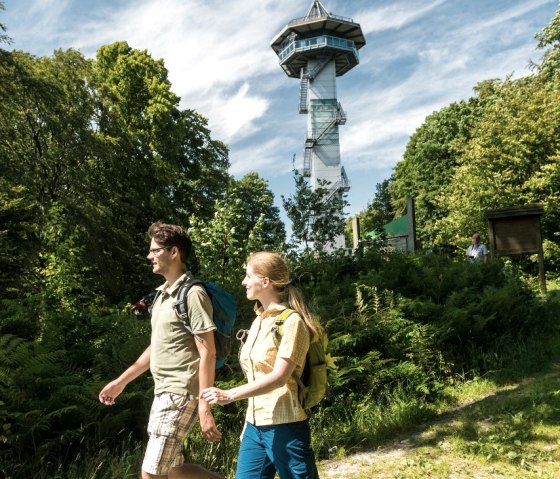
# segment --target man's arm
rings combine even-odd
[[[126,385],[148,370],[150,365],[151,346],[148,346],[146,349],[135,362],[116,379],[107,384],[101,391],[99,394],[99,401],[106,405],[113,405],[117,396],[123,391]]]
[[[199,389],[200,391],[213,386],[215,375],[215,370],[216,354],[213,330],[205,333],[195,335],[195,342],[200,356],[199,371]],[[220,439],[222,435],[217,428],[209,404],[206,400],[199,397],[199,414],[201,430],[208,441],[216,441]]]

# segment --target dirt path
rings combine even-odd
[[[497,388],[493,391],[463,404],[430,423],[421,425],[416,431],[374,450],[365,451],[342,458],[323,461],[320,465],[321,479],[382,479],[386,478],[407,479],[434,478],[459,479],[499,479],[560,478],[560,403],[560,369],[556,369],[551,373],[537,376],[512,385]],[[556,413],[545,418],[535,418],[531,435],[521,434],[517,436],[514,425],[510,443],[502,444],[501,439],[494,431],[505,430],[500,421],[518,417],[530,417],[536,406],[555,409]],[[466,436],[464,430],[471,426],[475,432],[473,438]],[[484,441],[487,436],[498,444],[488,443],[489,453],[484,449],[487,445]],[[527,424],[520,422],[519,429],[527,428]],[[497,451],[496,457],[492,457],[493,447]],[[547,426],[546,430],[542,429],[543,420]],[[479,447],[482,452],[472,448]],[[521,441],[515,437],[526,439]],[[478,451],[474,455],[471,450]]]

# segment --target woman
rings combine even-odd
[[[301,375],[309,345],[317,336],[317,327],[299,292],[290,282],[289,273],[286,263],[279,254],[268,252],[259,252],[250,256],[247,261],[246,275],[243,282],[248,300],[257,300],[260,305],[255,306],[257,316],[251,326],[247,339],[240,352],[240,362],[248,380],[247,384],[228,390],[222,390],[214,387],[203,390],[201,396],[210,403],[223,405],[242,399],[249,399],[245,425],[242,436],[235,479],[273,479],[277,471],[281,479],[319,479],[311,443],[311,436],[306,414],[298,400],[297,385],[292,376],[293,371]],[[276,346],[272,330],[277,319],[287,307],[296,311],[288,315],[284,322],[280,344]]]

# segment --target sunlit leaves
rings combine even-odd
[[[343,234],[345,225],[342,212],[347,203],[343,194],[336,193],[332,195],[329,188],[330,184],[327,180],[318,180],[319,187],[313,190],[305,177],[294,170],[295,192],[291,197],[282,196],[282,203],[288,217],[292,224],[292,246],[296,248],[301,247],[306,251],[312,247],[319,252],[335,240],[338,236]]]
[[[192,228],[190,232],[197,249],[197,257],[204,276],[210,279],[219,280],[227,285],[238,286],[243,275],[245,261],[248,255],[256,251],[267,249],[281,250],[285,237],[284,226],[279,217],[279,209],[273,205],[274,198],[266,180],[262,179],[255,173],[249,173],[240,180],[231,179],[225,197],[216,201],[214,217],[209,220],[196,216],[191,217]]]
[[[559,190],[558,155],[560,144],[560,88],[553,82],[547,82],[537,77],[513,82],[507,81],[501,86],[500,93],[491,104],[486,107],[484,118],[478,123],[471,140],[467,143],[449,184],[441,190],[437,203],[449,209],[449,214],[439,222],[440,242],[464,246],[465,240],[473,230],[485,230],[484,211],[489,209],[539,203],[545,205],[544,230],[545,237],[551,232],[550,227],[558,221],[557,199]]]

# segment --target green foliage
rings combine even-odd
[[[560,9],[559,9],[549,24],[540,32],[535,35],[535,37],[538,41],[538,48],[545,49],[542,62],[538,67],[539,72],[543,75],[549,77],[557,76],[560,63]]]
[[[458,163],[460,155],[466,141],[470,139],[474,127],[483,113],[480,100],[472,99],[466,102],[454,103],[428,116],[423,123],[411,137],[401,161],[396,166],[389,189],[396,215],[404,214],[406,206],[406,198],[410,196],[415,202],[417,233],[418,240],[427,246],[434,243],[434,227],[438,220],[445,217],[451,209],[445,204],[436,203],[436,198],[442,187],[448,185]]]
[[[34,220],[37,214],[38,204],[30,200],[24,186],[11,184],[2,177],[0,183],[0,289],[6,292],[6,296],[11,295],[16,295],[23,289],[36,284],[37,280],[34,276],[33,271],[34,252],[39,244],[38,234]]]
[[[0,52],[0,156],[4,164],[0,190],[0,371],[0,475],[7,477],[65,477],[66,470],[78,477],[127,476],[139,455],[137,441],[144,438],[152,387],[150,377],[141,377],[128,386],[116,405],[107,409],[96,399],[101,386],[133,362],[149,343],[149,324],[114,309],[154,283],[145,264],[145,228],[156,218],[191,226],[203,277],[216,279],[238,295],[241,327],[253,317],[239,284],[246,255],[257,249],[281,250],[286,237],[266,181],[251,173],[239,181],[228,177],[228,147],[212,139],[205,119],[192,110],[180,110],[163,62],[120,42],[102,47],[93,61],[72,50],[55,52],[52,57],[37,58],[22,52]],[[389,254],[374,244],[362,245],[354,255],[324,253],[325,248],[343,229],[344,197],[328,198],[327,184],[312,193],[304,178],[295,173],[296,194],[282,201],[293,224],[294,242],[288,256],[294,280],[326,326],[338,368],[330,377],[330,393],[316,415],[314,443],[318,451],[326,452],[332,442],[345,450],[376,441],[433,413],[455,378],[513,367],[539,368],[552,350],[544,339],[558,334],[559,295],[536,295],[525,270],[515,261],[473,265],[438,254]],[[559,256],[560,192],[558,82],[551,73],[555,55],[549,54],[537,76],[514,81],[482,81],[477,87],[477,98],[451,105],[431,115],[412,137],[403,162],[396,168],[394,178],[377,186],[377,195],[366,215],[373,225],[401,208],[406,195],[416,198],[420,236],[426,246],[462,249],[474,228],[482,231],[484,209],[536,202],[544,204],[543,231],[548,265],[556,265]],[[234,466],[244,404],[234,404],[217,410],[218,423],[226,436],[220,444],[208,445],[198,433],[188,437],[187,458],[229,475]],[[510,423],[472,441],[471,452],[489,455],[497,447],[518,462],[524,457],[516,444],[519,429],[539,419],[512,415]],[[219,373],[220,384],[229,387],[244,380],[236,369]],[[558,48],[555,22],[543,34],[540,47]],[[111,460],[107,450],[122,456],[121,466]],[[117,447],[129,444],[130,455]]]
[[[557,195],[559,190],[558,177],[555,173],[559,168],[558,161],[560,113],[558,85],[537,77],[514,82],[506,81],[501,84],[493,101],[486,107],[484,118],[479,121],[472,139],[468,144],[450,183],[440,191],[438,203],[449,208],[449,214],[439,223],[439,242],[465,247],[470,232],[484,229],[484,211],[488,209],[536,203],[543,204],[545,211],[543,222],[543,237],[552,241],[557,241],[553,234],[556,230],[559,219],[557,201]]]
[[[0,449],[0,473],[5,477],[39,477],[39,471],[47,477],[55,464],[69,462],[97,450],[100,443],[108,447],[126,439],[126,435],[132,433],[138,441],[142,436],[149,408],[151,386],[148,379],[141,380],[126,390],[119,405],[109,409],[99,403],[97,395],[105,377],[114,376],[136,359],[149,340],[145,326],[130,315],[109,314],[99,315],[93,309],[85,311],[79,319],[62,310],[46,314],[40,324],[36,322],[36,335],[33,341],[2,332],[0,339],[0,411],[4,447]]]
[[[461,254],[466,248],[473,232],[486,230],[485,211],[491,209],[532,204],[543,204],[542,233],[550,253],[560,244],[557,233],[559,221],[559,124],[559,72],[560,9],[546,28],[536,35],[538,47],[545,50],[542,63],[535,68],[536,74],[515,80],[481,80],[474,89],[476,96],[466,101],[452,104],[430,115],[411,137],[402,160],[397,164],[388,188],[394,212],[398,215],[403,211],[407,195],[415,198],[417,238],[425,249],[434,249]],[[558,271],[554,256],[547,255],[547,271]]]
[[[302,247],[305,251],[309,251],[312,245],[316,251],[322,251],[338,237],[344,233],[345,222],[342,213],[347,203],[342,193],[331,195],[329,188],[329,182],[325,180],[319,180],[319,186],[313,190],[304,176],[294,169],[295,194],[289,197],[282,196],[282,203],[288,217],[292,224],[292,240],[291,247],[295,249]]]
[[[215,214],[209,221],[202,217],[192,216],[191,221],[192,225],[190,233],[196,248],[197,259],[200,264],[202,277],[220,281],[220,283],[232,290],[239,290],[246,259],[252,252],[262,250],[277,250],[282,247],[285,237],[284,226],[279,217],[279,209],[273,205],[274,198],[268,187],[268,183],[255,173],[249,173],[240,180],[231,179],[226,193],[223,199],[217,200],[214,206]]]
[[[341,255],[303,255],[292,263],[297,285],[301,287],[328,329],[331,355],[337,359],[338,369],[329,377],[330,391],[318,414],[320,426],[315,427],[315,448],[325,454],[334,444],[346,451],[358,445],[374,444],[386,436],[434,414],[438,402],[446,399],[450,385],[465,375],[480,374],[497,369],[523,371],[539,370],[552,350],[541,339],[557,334],[556,317],[560,313],[560,302],[545,302],[505,265],[498,263],[478,265],[452,261],[447,256],[435,255],[383,254],[371,247],[353,257]]]
[[[192,213],[205,220],[212,216],[215,201],[223,196],[227,182],[227,146],[212,139],[205,120],[194,111],[178,109],[179,99],[172,91],[163,61],[152,59],[148,53],[130,48],[124,41],[99,48],[96,60],[86,60],[77,50],[56,51],[52,57],[37,58],[22,52],[3,52],[0,64],[0,154],[3,159],[3,176],[0,192],[0,237],[7,250],[12,250],[20,239],[29,247],[26,258],[21,257],[21,266],[6,264],[1,281],[6,283],[19,274],[25,282],[18,286],[23,290],[30,286],[38,290],[48,290],[52,299],[74,309],[85,297],[115,302],[140,294],[149,287],[143,259],[146,227],[153,221],[161,219],[187,225]]]
[[[5,32],[7,31],[7,27],[4,23],[0,23],[0,43],[5,43],[10,44],[12,40],[11,39]],[[0,11],[6,10],[5,9],[5,5],[4,1],[0,1]]]
[[[367,206],[364,210],[357,215],[360,223],[360,229],[362,236],[366,233],[376,230],[381,232],[383,226],[394,218],[389,189],[392,179],[387,179],[376,185],[376,192],[373,200]],[[352,222],[350,220],[346,222],[346,233],[348,238],[352,238]]]

